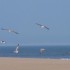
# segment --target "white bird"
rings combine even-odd
[[[18,51],[19,47],[19,44],[18,44],[14,52],[14,53],[18,54],[16,53],[19,53],[19,49]]]
[[[47,26],[39,24],[40,23],[35,23],[38,25],[42,28],[45,28],[49,30],[49,28]]]
[[[0,43],[4,43],[2,44],[7,43],[5,41],[1,40]]]
[[[16,34],[20,34],[19,33],[13,30],[9,29],[2,28],[1,30],[6,30],[4,31],[12,32]]]
[[[43,48],[41,48],[40,51],[41,54],[45,52],[47,50]]]

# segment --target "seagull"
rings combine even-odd
[[[41,47],[40,52],[41,54],[47,50],[43,48],[42,49]]]
[[[19,50],[19,44],[18,44],[14,52],[14,53],[18,54],[19,52],[18,48]]]
[[[49,30],[49,28],[47,26],[39,24],[40,23],[35,23],[38,25],[42,28],[45,28]]]
[[[2,28],[1,30],[5,30],[6,31],[16,33],[14,34],[19,34],[19,33],[15,31],[10,29],[6,29]]]
[[[4,43],[2,44],[7,43],[5,41],[1,40],[0,43]]]

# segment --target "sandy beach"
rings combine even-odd
[[[47,59],[33,58],[0,58],[0,70],[70,70],[70,60],[66,60],[54,59]]]

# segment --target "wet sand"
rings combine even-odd
[[[33,58],[6,58],[2,57],[4,58],[0,58],[0,70],[70,70],[70,60],[66,60],[54,59],[47,59]]]

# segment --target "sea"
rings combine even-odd
[[[18,49],[19,52],[17,53],[14,52],[16,48],[16,46],[0,46],[0,57],[10,57],[23,58],[39,58],[52,59],[70,59],[70,46],[20,46]],[[45,51],[41,53],[40,50],[41,49],[45,49]]]

